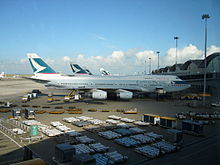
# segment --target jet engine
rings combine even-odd
[[[119,90],[116,91],[116,94],[117,98],[124,99],[132,99],[133,95],[133,93],[128,91],[119,89]]]
[[[92,92],[91,95],[93,99],[107,99],[107,92],[100,90],[96,90]]]
[[[161,94],[166,94],[166,91],[162,88],[156,88],[156,93]]]

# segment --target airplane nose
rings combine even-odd
[[[186,84],[185,89],[187,89],[191,87],[191,84]]]

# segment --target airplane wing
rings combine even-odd
[[[46,83],[51,82],[49,80],[35,79],[36,78],[27,77],[23,77],[21,78],[27,79],[40,83]]]

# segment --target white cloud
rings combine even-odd
[[[220,52],[220,47],[216,47],[215,45],[211,45],[208,49],[207,47],[207,55],[209,55],[216,52]]]
[[[62,60],[65,62],[70,62],[70,57],[66,56],[64,56]]]
[[[113,66],[116,65],[124,65],[125,63],[124,64],[125,60],[125,53],[122,51],[113,51],[112,55],[106,58],[104,61],[106,63]]]
[[[151,50],[147,50],[140,52],[136,53],[136,64],[138,65],[142,65],[149,62],[150,59],[152,64],[153,63],[157,60],[157,57],[156,52],[155,52]]]
[[[155,51],[151,50],[143,50],[141,51],[137,49],[133,48],[126,51],[119,50],[117,51],[112,51],[112,53],[107,56],[92,56],[88,57],[84,54],[79,54],[73,57],[71,56],[65,56],[59,59],[46,59],[45,61],[53,68],[57,71],[68,74],[72,74],[71,70],[68,63],[71,62],[76,63],[83,67],[87,68],[96,74],[100,74],[99,71],[100,68],[104,68],[113,74],[133,74],[136,72],[142,73],[146,69],[148,74],[149,64],[149,58],[151,58],[151,66],[152,70],[157,69],[158,57]],[[204,59],[204,51],[200,49],[195,45],[189,44],[188,46],[178,49],[178,63],[183,63],[190,59]],[[165,56],[162,56],[162,52],[160,55],[160,66],[163,67],[175,64],[175,60],[176,52],[175,48],[169,48]],[[21,73],[27,73],[27,71],[31,71],[31,67],[29,66],[28,59],[22,59],[18,62],[12,66],[17,65],[17,70]],[[207,48],[207,56],[214,52],[220,52],[220,47],[213,45]],[[8,65],[2,62],[2,69],[9,70],[12,65]]]
[[[21,59],[20,62],[20,63],[24,64],[22,63],[27,63],[28,61],[28,59],[26,57],[25,59]]]
[[[136,72],[142,73],[145,69],[148,71],[150,62],[151,62],[151,70],[153,70],[157,68],[158,60],[158,56],[156,52],[152,50],[149,50],[139,51],[136,49],[130,49],[127,51],[123,51],[121,50],[117,51],[113,51],[110,55],[105,57],[101,56],[94,56],[86,57],[85,55],[81,54],[77,55],[76,57],[71,59],[68,57],[68,61],[71,61],[89,69],[95,74],[99,74],[99,68],[103,68],[109,71],[114,74],[132,74]],[[204,55],[203,50],[198,49],[195,45],[190,44],[184,48],[178,49],[178,63],[183,63],[190,59],[203,59]],[[175,64],[176,50],[175,48],[170,48],[165,56],[160,56],[160,67],[164,67],[166,66]],[[220,50],[220,47],[212,46],[208,48],[209,53],[207,54],[210,54],[210,52],[215,52]],[[148,59],[151,58],[151,60]],[[66,63],[63,64],[66,65]],[[69,70],[71,69],[66,69]]]
[[[105,42],[106,38],[105,37],[97,35],[95,35],[96,38],[100,40],[104,40]]]
[[[177,52],[177,63],[183,63],[190,59],[202,59],[203,57],[203,51],[198,49],[195,45],[189,44],[189,45],[181,49],[178,49]],[[176,58],[176,48],[171,48],[167,51],[167,55],[163,58],[162,63],[163,66],[171,65],[175,64]]]

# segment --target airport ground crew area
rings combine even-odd
[[[6,102],[1,106],[0,113],[1,117],[0,124],[0,130],[3,135],[9,137],[25,149],[22,156],[27,159],[39,158],[47,164],[76,164],[72,162],[80,164],[141,164],[156,160],[162,161],[168,155],[175,156],[182,152],[184,148],[188,149],[191,144],[198,142],[214,135],[220,119],[219,109],[215,108],[209,109],[208,113],[198,112],[202,109],[193,109],[186,106],[179,107],[175,104],[171,104],[167,101],[158,101],[150,99],[135,99],[131,101],[98,101],[94,100],[72,101],[64,104],[63,97],[54,95],[50,93],[42,93],[39,91],[32,91],[36,93],[30,93],[15,98],[10,102]],[[7,155],[1,157],[3,163],[16,162],[16,158],[8,160]],[[166,113],[162,112],[167,109]]]

